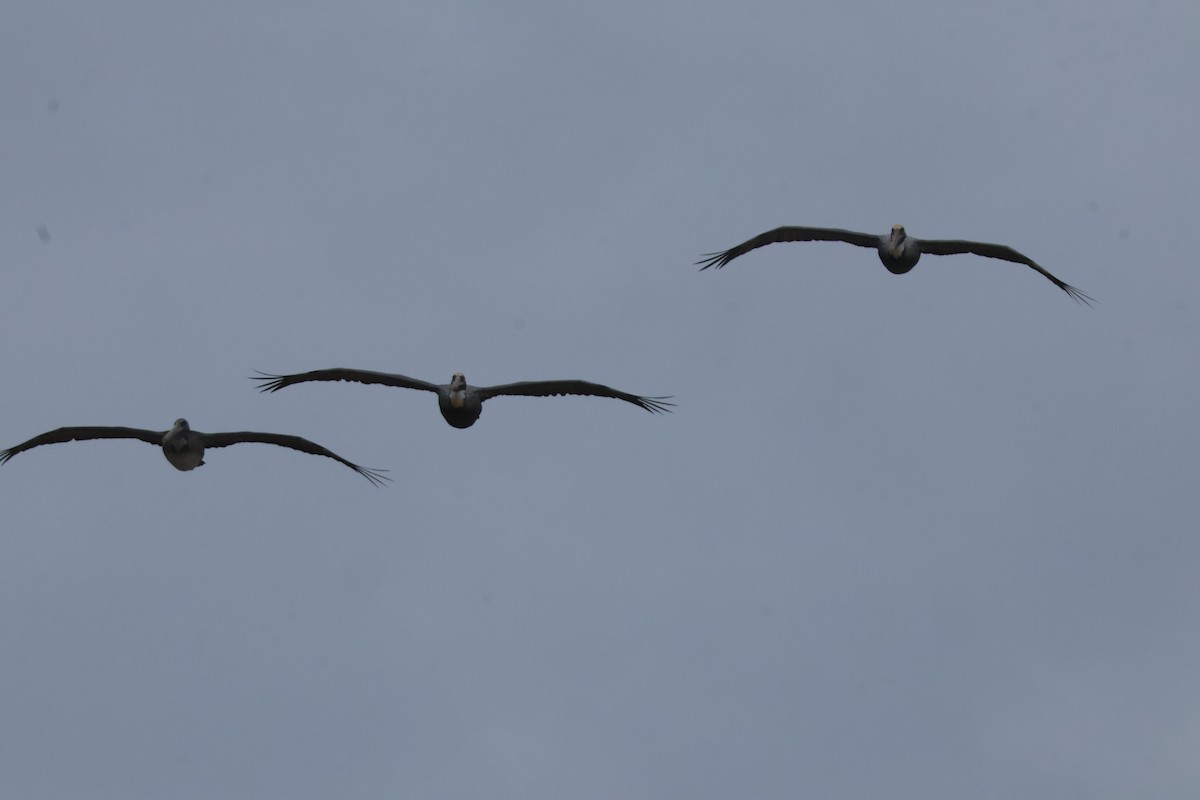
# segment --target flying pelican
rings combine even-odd
[[[707,254],[698,263],[702,270],[711,267],[721,268],[735,258],[765,245],[780,242],[803,241],[837,241],[877,250],[880,260],[889,271],[895,274],[904,274],[914,267],[922,254],[945,255],[968,253],[1026,265],[1040,273],[1077,301],[1087,304],[1093,303],[1092,298],[1056,277],[1031,259],[1005,245],[959,240],[921,240],[907,235],[903,225],[893,225],[890,235],[882,236],[839,229],[785,226],[766,232],[723,252]]]
[[[161,446],[166,459],[178,470],[189,471],[204,464],[203,457],[206,448],[217,448],[245,442],[274,444],[307,453],[329,457],[349,467],[376,485],[382,485],[388,478],[379,470],[360,467],[325,448],[301,437],[281,434],[252,432],[202,433],[191,429],[186,419],[179,418],[169,431],[154,431],[123,427],[65,427],[47,432],[6,450],[0,452],[0,465],[17,454],[41,445],[91,439],[135,439]]]
[[[454,373],[449,384],[439,385],[397,374],[342,368],[334,368],[289,375],[273,375],[261,372],[251,379],[263,381],[260,391],[272,392],[297,383],[312,381],[347,381],[429,391],[437,394],[440,412],[451,426],[462,429],[472,426],[480,416],[483,402],[489,398],[505,395],[540,396],[567,395],[584,395],[617,398],[654,413],[668,411],[673,404],[665,402],[667,398],[638,396],[595,383],[578,380],[557,380],[520,382],[487,387],[468,386],[463,373]]]

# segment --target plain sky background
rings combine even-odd
[[[184,474],[137,441],[67,443],[24,452],[0,469],[0,792],[11,798],[1060,798],[1200,797],[1200,547],[1197,217],[1200,212],[1200,5],[1193,2],[743,2],[731,3],[59,2],[8,0],[0,14],[1,448],[65,424],[165,428],[182,415],[201,431],[262,430],[303,435],[396,479],[382,490],[329,460],[257,444],[212,451],[204,468]],[[668,416],[597,398],[495,398],[471,430],[448,427],[430,394],[354,384],[307,384],[260,396],[248,375],[340,366],[384,370],[444,383],[457,370],[475,384],[578,377],[679,403]],[[926,257],[908,276],[890,276],[873,252],[839,244],[777,244],[703,273],[692,262],[783,223],[885,232],[899,222],[915,236],[1006,242],[1098,300],[1087,309],[1023,266],[966,256]]]

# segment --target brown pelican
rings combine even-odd
[[[382,485],[388,478],[379,470],[360,467],[325,448],[301,437],[280,434],[251,432],[203,433],[191,429],[187,420],[179,418],[169,431],[154,431],[123,427],[63,427],[37,436],[21,444],[0,452],[0,465],[17,454],[41,445],[91,439],[135,439],[161,446],[166,459],[180,471],[189,471],[204,464],[203,457],[206,448],[217,448],[245,442],[274,444],[307,453],[329,457],[349,467],[376,485]]]
[[[1092,298],[1056,277],[1031,259],[1005,245],[959,240],[921,240],[908,236],[903,226],[893,225],[890,235],[882,236],[840,229],[784,226],[761,234],[726,251],[708,254],[700,261],[696,262],[702,270],[711,267],[721,268],[735,258],[765,245],[780,242],[803,241],[837,241],[877,250],[880,260],[889,271],[895,274],[904,274],[914,267],[922,254],[945,255],[968,253],[1026,265],[1043,275],[1075,300],[1088,304],[1092,303]]]
[[[667,398],[638,396],[595,383],[578,380],[559,380],[520,382],[488,387],[477,387],[468,385],[462,373],[454,373],[449,384],[439,385],[401,375],[355,369],[335,368],[282,376],[262,373],[251,379],[264,381],[260,391],[272,392],[297,383],[312,381],[348,381],[430,391],[437,394],[440,412],[450,425],[457,428],[468,428],[479,418],[484,400],[503,395],[542,396],[565,395],[586,395],[621,399],[653,413],[668,411],[673,404],[665,402]]]

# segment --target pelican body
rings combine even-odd
[[[504,395],[538,396],[577,395],[608,397],[623,400],[653,413],[669,412],[667,398],[638,396],[603,385],[580,380],[559,380],[522,382],[486,387],[470,386],[462,373],[454,373],[449,384],[439,385],[397,374],[342,368],[334,368],[289,375],[275,375],[261,373],[251,379],[262,381],[261,392],[272,392],[297,383],[316,381],[347,381],[429,391],[437,394],[439,410],[446,422],[457,429],[470,428],[480,417],[484,400]]]
[[[917,263],[921,254],[920,242],[914,238],[907,236],[903,226],[894,225],[889,237],[879,237],[877,249],[880,260],[891,273],[899,275],[909,272]]]
[[[438,405],[443,418],[453,427],[463,429],[471,427],[481,415],[483,401],[478,391],[470,391],[463,373],[454,373],[446,391],[438,391]]]
[[[1056,277],[1031,259],[1005,245],[959,240],[922,240],[909,236],[902,225],[894,225],[888,235],[882,236],[841,229],[785,226],[766,232],[723,252],[707,254],[698,263],[702,270],[710,267],[721,268],[739,256],[766,245],[779,242],[806,241],[838,241],[876,250],[881,261],[891,273],[899,275],[911,271],[924,252],[933,255],[947,255],[968,253],[1025,265],[1037,271],[1077,301],[1087,304],[1092,303],[1092,298]]]
[[[161,446],[164,456],[170,464],[180,471],[190,471],[205,464],[203,457],[206,448],[218,448],[245,442],[269,443],[307,453],[331,458],[347,466],[377,486],[388,480],[379,470],[362,467],[315,443],[301,437],[281,434],[252,432],[204,433],[191,429],[187,419],[179,418],[168,431],[154,431],[122,427],[63,427],[40,435],[21,444],[0,452],[0,464],[5,463],[17,454],[41,445],[91,439],[134,439]]]
[[[203,458],[205,447],[204,436],[191,430],[190,426],[186,419],[178,418],[170,430],[165,433],[162,438],[162,450],[169,463],[180,471],[189,471],[204,464]]]

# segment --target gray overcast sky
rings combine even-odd
[[[6,797],[874,798],[1193,798],[1200,794],[1200,636],[1196,220],[1200,210],[1200,6],[1190,2],[461,3],[305,2],[109,3],[9,0],[0,16],[1,448],[65,424],[166,428],[181,415],[202,431],[263,430],[305,435],[364,465],[390,468],[395,484],[381,491],[332,461],[256,444],[213,451],[202,470],[181,474],[141,442],[83,442],[33,449],[0,468],[0,787]],[[594,398],[496,398],[471,430],[449,428],[426,393],[348,384],[307,384],[260,396],[247,375],[340,366],[392,371],[441,382],[462,370],[474,384],[575,376],[678,402],[670,416]],[[778,244],[701,274],[691,262],[783,223],[884,231],[899,221],[915,235],[1009,243],[1098,300],[1089,310],[1025,267],[966,256],[927,257],[905,277],[888,275],[873,252],[836,244]]]

